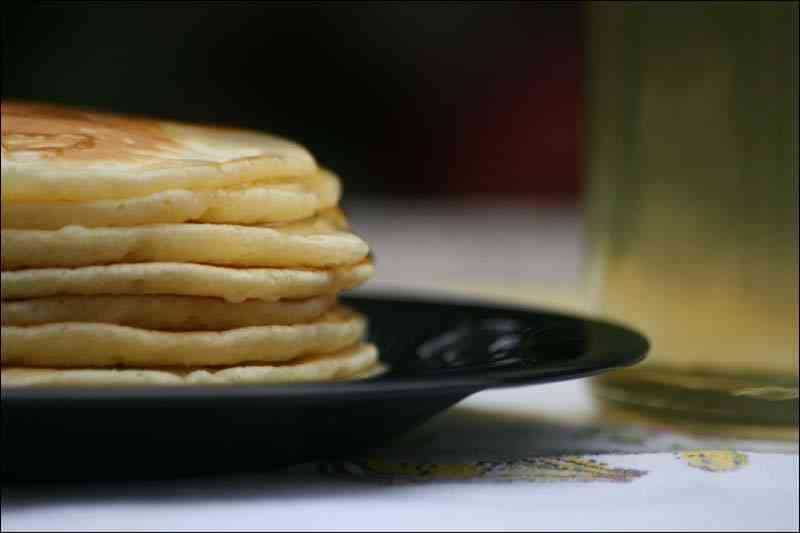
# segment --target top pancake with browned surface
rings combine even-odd
[[[15,102],[2,102],[2,201],[86,201],[137,197],[174,189],[190,189],[197,190],[226,187],[274,178],[312,174],[318,166],[309,152],[299,145],[272,135],[242,130],[181,124],[173,122],[116,115],[50,105]]]

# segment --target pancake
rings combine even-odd
[[[2,365],[9,366],[73,368],[122,366],[136,368],[171,366],[228,366],[249,363],[265,363],[284,362],[303,356],[337,351],[358,342],[363,338],[366,328],[365,318],[343,306],[324,314],[318,321],[306,324],[247,327],[218,332],[163,332],[102,323],[54,323],[27,327],[3,326],[0,330],[2,341]]]
[[[0,278],[0,294],[4,300],[35,298],[63,295],[113,295],[117,294],[142,295],[151,294],[200,296],[221,298],[229,302],[241,302],[248,299],[271,301],[286,298],[298,299],[334,293],[356,287],[364,283],[372,276],[374,269],[371,262],[363,261],[355,265],[328,269],[265,269],[231,268],[182,263],[155,263],[121,264],[64,269],[58,268],[36,269],[3,272]]]
[[[2,387],[101,387],[166,385],[269,384],[365,379],[385,372],[374,346],[365,343],[367,322],[364,316],[337,303],[338,293],[364,283],[374,272],[368,245],[351,232],[346,216],[337,208],[342,193],[339,177],[320,167],[305,148],[278,136],[238,129],[194,125],[34,103],[6,102],[2,104],[2,164],[0,228],[1,308],[0,350]]]
[[[130,386],[256,384],[282,384],[308,382],[324,382],[373,377],[383,371],[383,367],[377,362],[377,351],[373,345],[359,344],[330,354],[307,356],[288,364],[278,365],[252,365],[217,368],[187,369],[173,368],[155,369],[67,369],[45,368],[2,367],[0,374],[3,388],[20,387],[107,387]]]
[[[57,230],[24,230],[4,229],[0,237],[0,247],[3,271],[26,268],[73,267],[122,263],[155,262],[182,262],[241,267],[331,267],[355,264],[364,259],[369,251],[367,244],[355,235],[342,230],[343,219],[339,213],[327,211],[311,221],[275,225],[247,226],[215,224],[163,224],[122,228],[87,228],[71,226]]]
[[[299,145],[272,135],[236,129],[188,125],[174,122],[109,114],[44,104],[2,102],[2,182],[0,187],[3,202],[81,202],[139,197],[174,189],[196,190],[221,188],[268,179],[311,174],[317,171],[317,165],[309,152]]]
[[[322,210],[334,207],[338,203],[341,187],[338,178],[329,172],[322,172],[303,178],[299,178],[287,183],[261,183],[216,190],[195,191],[185,190],[171,190],[134,198],[88,202],[3,203],[2,228],[54,230],[73,225],[88,227],[124,227],[154,224],[169,224],[189,222],[248,224],[295,221],[312,217]]]
[[[130,295],[102,296],[64,296],[16,301],[3,301],[0,305],[2,312],[2,326],[33,326],[51,323],[78,322],[107,323],[146,329],[166,331],[219,331],[252,326],[301,324],[314,321],[334,306],[336,299],[332,296],[274,302],[255,300],[233,303],[217,298],[187,296],[147,295],[140,296]]]

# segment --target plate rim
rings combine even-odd
[[[580,315],[533,305],[489,301],[484,299],[454,295],[434,297],[395,291],[343,295],[340,301],[358,306],[359,302],[365,302],[456,307],[466,310],[514,313],[528,313],[580,322],[627,338],[631,354],[614,354],[615,360],[589,361],[578,358],[581,364],[566,365],[562,362],[551,364],[543,363],[527,371],[518,369],[514,370],[490,369],[479,374],[461,375],[446,374],[413,376],[378,376],[362,380],[327,383],[301,383],[282,385],[247,384],[243,385],[173,386],[158,386],[107,388],[0,388],[0,399],[3,403],[34,402],[84,403],[99,400],[111,402],[144,401],[192,401],[211,397],[220,401],[258,398],[296,402],[301,401],[315,402],[321,399],[359,400],[406,394],[422,393],[432,396],[458,393],[466,395],[488,389],[532,385],[588,377],[611,370],[634,365],[642,361],[650,348],[650,342],[644,335],[627,325],[605,319]]]

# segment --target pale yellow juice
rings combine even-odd
[[[653,342],[648,361],[640,367],[602,379],[596,392],[608,401],[660,412],[754,424],[797,424],[798,348],[798,159],[797,117],[798,5],[794,2],[590,3],[587,10],[587,107],[588,163],[587,229],[590,249],[587,279],[595,311],[640,328]]]

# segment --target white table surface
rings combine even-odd
[[[9,530],[407,530],[411,529],[516,530],[798,530],[798,459],[796,443],[734,440],[682,435],[665,428],[607,424],[598,414],[585,379],[563,383],[479,393],[366,459],[333,465],[302,465],[283,472],[155,482],[4,486],[2,494],[2,530]],[[416,205],[414,211],[399,206],[355,203],[349,213],[358,229],[373,245],[380,269],[368,291],[429,293],[435,291],[537,304],[581,312],[578,285],[581,257],[581,232],[577,212],[565,209]]]

